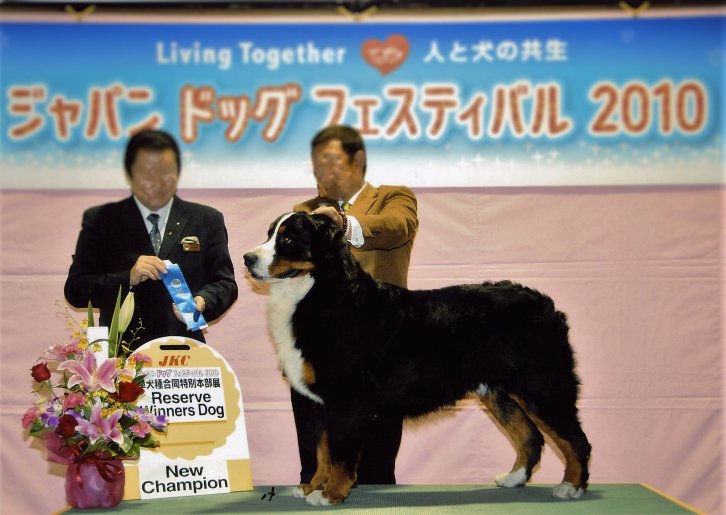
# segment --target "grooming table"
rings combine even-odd
[[[700,513],[693,508],[645,484],[591,484],[583,498],[573,501],[558,500],[551,497],[551,485],[531,484],[523,488],[505,489],[489,485],[398,485],[392,486],[364,485],[354,488],[346,502],[336,507],[315,507],[306,504],[304,500],[292,497],[293,486],[276,486],[271,497],[272,487],[259,485],[252,491],[215,495],[203,495],[162,499],[122,501],[113,512],[189,514],[230,513],[354,513],[373,510],[377,513],[386,514],[414,513],[436,515],[454,513],[500,514],[573,515],[612,513],[625,514],[665,514]],[[109,510],[81,510],[65,509],[61,513],[108,514]]]

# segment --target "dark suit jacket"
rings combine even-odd
[[[93,307],[100,308],[100,325],[109,326],[120,284],[123,298],[129,290],[130,270],[140,255],[155,255],[145,223],[132,196],[119,202],[93,207],[84,212],[82,226],[64,290],[67,301],[76,308],[86,308],[90,299]],[[171,208],[158,258],[179,264],[193,295],[201,295],[205,300],[204,317],[208,323],[218,318],[237,300],[238,291],[228,247],[228,237],[222,213],[210,207],[185,201],[175,196]],[[136,306],[134,316],[125,336],[127,343],[130,338],[129,330],[136,327],[140,318],[144,328],[136,335],[141,338],[133,343],[133,348],[155,338],[172,335],[185,336],[204,341],[202,331],[191,332],[173,315],[171,298],[162,281],[147,280],[133,287]],[[197,236],[201,249],[197,252],[183,251],[180,241],[186,236]]]
[[[409,264],[414,240],[418,227],[416,196],[410,189],[404,186],[381,186],[377,188],[367,184],[351,207],[349,214],[359,221],[363,230],[364,244],[361,248],[350,247],[355,258],[368,273],[378,280],[406,287]],[[292,210],[309,212],[318,207],[317,199],[311,199],[295,206]]]

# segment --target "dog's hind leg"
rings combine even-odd
[[[576,499],[581,497],[587,488],[589,476],[588,464],[591,451],[591,447],[578,419],[577,408],[574,403],[565,405],[549,402],[538,402],[535,410],[520,398],[516,398],[522,408],[543,432],[548,435],[561,452],[565,460],[565,470],[562,482],[553,488],[553,496],[562,499]]]
[[[506,488],[524,486],[531,477],[533,468],[539,463],[544,442],[543,437],[535,425],[520,407],[518,403],[501,390],[488,390],[482,387],[478,393],[480,398],[485,406],[507,433],[516,450],[516,459],[510,472],[497,475],[495,481],[498,486]]]

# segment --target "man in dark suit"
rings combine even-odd
[[[159,337],[177,335],[205,341],[202,331],[189,332],[161,279],[167,270],[164,260],[178,264],[193,295],[196,308],[209,323],[224,314],[237,298],[238,291],[228,247],[228,237],[222,213],[210,207],[181,200],[176,193],[181,166],[180,151],[173,137],[161,131],[147,130],[136,134],[128,141],[124,164],[133,196],[120,201],[90,208],[84,213],[81,229],[64,289],[66,299],[75,308],[84,308],[91,302],[93,307],[100,308],[100,325],[109,326],[120,285],[123,298],[129,290],[134,290],[135,312],[124,338],[132,350],[146,342]],[[137,328],[139,318],[143,327],[136,334],[136,339],[131,342],[131,331]]]
[[[357,131],[347,126],[331,126],[320,131],[311,142],[313,171],[317,183],[318,197],[296,205],[292,210],[325,214],[346,229],[346,238],[351,246],[352,254],[365,270],[378,280],[406,287],[411,252],[418,225],[416,196],[406,186],[381,186],[376,188],[365,181],[366,154],[363,140]],[[395,484],[395,459],[400,445],[402,433],[402,418],[381,416],[371,427],[364,444],[358,467],[358,484]],[[311,412],[320,407],[311,400],[291,390],[291,396],[296,426],[301,464],[301,484],[308,484],[317,468],[316,452],[321,428],[315,427]]]

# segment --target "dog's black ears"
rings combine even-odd
[[[337,227],[340,229],[337,225],[329,216],[322,214],[309,214],[312,220],[316,229],[324,228],[329,229],[334,229]]]
[[[331,241],[338,239],[342,240],[344,236],[342,228],[335,223],[329,216],[322,214],[312,214],[310,215],[316,235],[322,236],[324,240]]]
[[[310,252],[311,262],[315,265],[317,277],[328,277],[334,280],[339,273],[343,273],[352,266],[356,266],[353,258],[348,249],[343,228],[338,225],[326,214],[308,215],[308,219],[313,226],[310,232]]]

